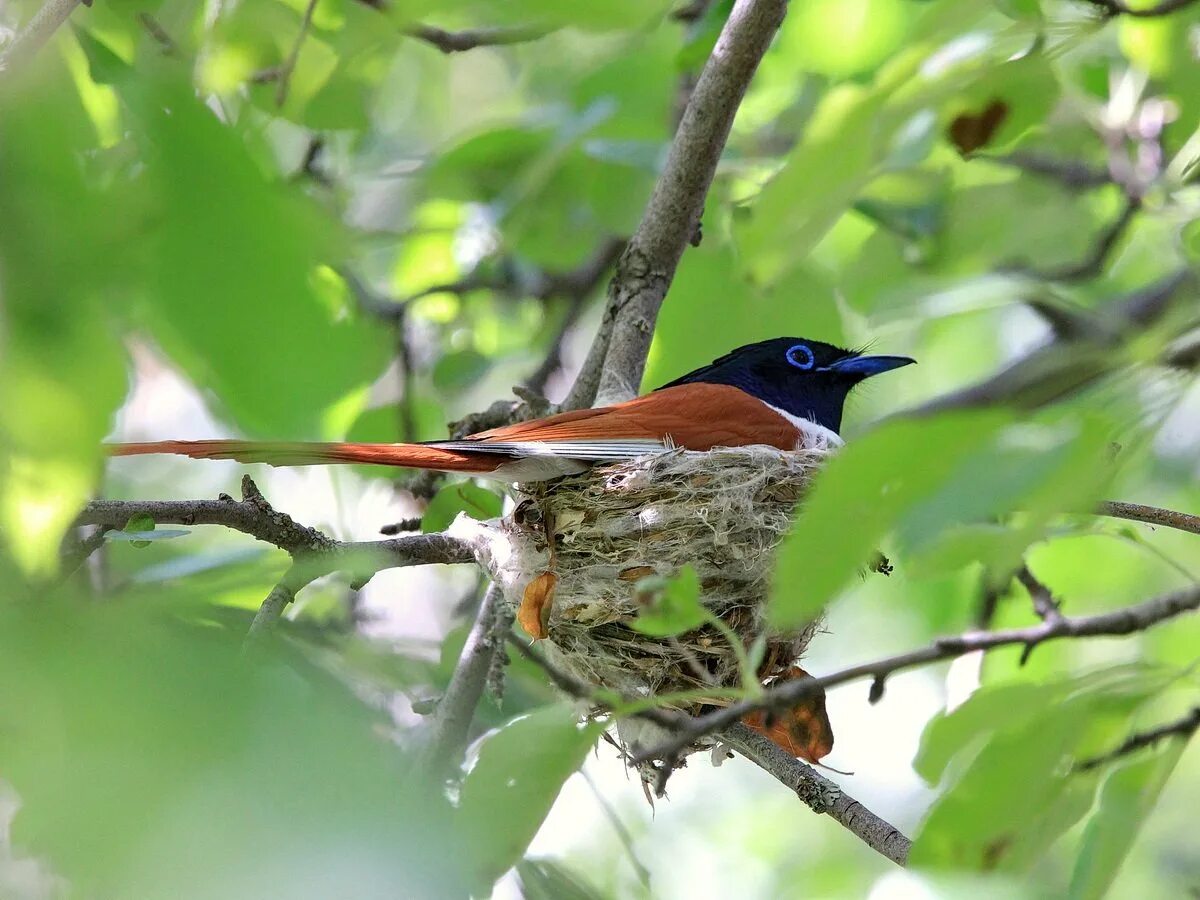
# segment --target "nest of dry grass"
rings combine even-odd
[[[521,496],[514,512],[500,521],[462,523],[479,550],[480,560],[504,591],[504,596],[528,630],[545,639],[541,647],[551,661],[588,682],[632,697],[739,686],[741,675],[736,654],[723,630],[709,624],[673,638],[650,637],[629,627],[647,601],[647,585],[661,582],[689,565],[697,572],[702,603],[748,648],[765,635],[765,651],[757,675],[761,680],[786,672],[801,655],[817,628],[816,621],[796,630],[767,632],[765,605],[777,547],[790,528],[795,508],[828,451],[820,450],[784,451],[762,446],[698,452],[676,450],[604,466],[552,482]],[[693,713],[706,701],[700,700],[678,706]]]

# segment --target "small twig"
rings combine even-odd
[[[0,57],[0,73],[10,71],[28,62],[59,28],[66,22],[81,0],[47,0],[44,4],[18,33]],[[83,5],[91,6],[90,0]]]
[[[308,0],[297,36],[286,60],[279,68],[277,75],[277,85],[275,101],[277,107],[282,107],[286,101],[290,87],[290,81],[303,45],[309,31],[314,11],[318,0]]]
[[[1081,772],[1091,771],[1112,761],[1150,746],[1167,737],[1180,737],[1188,741],[1200,728],[1200,706],[1196,706],[1184,717],[1151,730],[1135,733],[1114,750],[1082,761],[1074,767],[1074,771]]]
[[[1103,501],[1097,511],[1102,515],[1176,529],[1194,534],[1200,535],[1200,516],[1183,512],[1133,503],[1114,501]]]
[[[158,45],[162,54],[169,57],[179,57],[180,53],[177,43],[155,18],[149,13],[143,11],[138,13],[137,18],[144,29]]]
[[[1194,0],[1164,0],[1155,6],[1151,7],[1131,7],[1122,0],[1084,0],[1093,6],[1099,8],[1107,18],[1111,18],[1122,15],[1141,18],[1152,18],[1166,16],[1183,9],[1190,5]]]
[[[976,157],[996,164],[1009,166],[1026,172],[1055,180],[1071,190],[1082,190],[1100,187],[1112,183],[1112,178],[1108,171],[1076,160],[1062,160],[1032,152],[1015,151],[1005,155]]]
[[[674,735],[661,745],[635,759],[638,763],[658,759],[673,759],[688,746],[704,736],[723,731],[749,714],[760,710],[783,714],[814,693],[844,683],[869,677],[877,682],[895,673],[976,652],[1014,645],[1028,647],[1059,639],[1125,635],[1145,630],[1180,615],[1200,608],[1200,584],[1192,586],[1151,599],[1137,605],[1087,617],[1064,617],[1029,627],[985,632],[972,632],[940,638],[923,648],[846,668],[824,676],[795,679],[770,688],[758,698],[738,702],[700,717],[675,716]]]
[[[1015,576],[1026,589],[1029,594],[1035,612],[1045,623],[1057,623],[1064,619],[1059,604],[1054,598],[1049,588],[1032,573],[1026,564],[1017,569]]]
[[[906,864],[912,842],[900,831],[844,792],[834,783],[803,762],[785,752],[769,739],[742,724],[734,724],[720,734],[720,739],[794,791],[800,799],[816,813],[828,815],[882,855],[901,866]]]
[[[450,31],[423,24],[418,24],[405,29],[404,33],[411,37],[424,41],[446,54],[466,51],[484,46],[505,46],[529,42],[539,39],[550,33],[551,29],[527,26],[498,27],[467,29],[459,31]]]
[[[1093,278],[1101,274],[1114,249],[1129,228],[1142,205],[1140,196],[1128,196],[1121,212],[1115,220],[1100,233],[1090,253],[1081,261],[1055,269],[1033,273],[1037,277],[1049,281],[1070,282],[1081,281]]]
[[[248,635],[248,641],[253,641],[274,627],[283,614],[287,606],[294,601],[298,593],[314,579],[304,567],[294,563],[265,598],[251,623]]]

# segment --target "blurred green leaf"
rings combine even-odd
[[[8,225],[0,229],[0,294],[3,298],[0,367],[0,454],[4,455],[0,488],[0,530],[11,553],[27,571],[50,573],[56,569],[59,539],[92,491],[102,455],[100,445],[126,389],[125,356],[112,313],[120,309],[128,278],[121,263],[129,226],[112,215],[113,191],[89,176],[83,162],[96,137],[60,60],[51,61],[4,91],[0,100],[0,219]]]
[[[1123,763],[1118,763],[1105,781],[1100,793],[1099,806],[1086,825],[1071,881],[1069,896],[1074,900],[1094,900],[1106,896],[1145,821],[1153,810],[1168,779],[1173,772],[1186,746],[1186,741],[1167,739],[1161,746]]]
[[[1061,687],[1043,684],[1015,683],[976,690],[969,698],[951,712],[941,712],[928,722],[922,734],[920,747],[913,763],[914,769],[931,785],[938,783],[943,777],[952,759],[964,755],[972,748],[977,749],[995,733],[1021,726],[1062,695]]]
[[[436,791],[416,792],[405,782],[405,753],[384,736],[383,718],[363,705],[348,688],[306,663],[303,654],[266,642],[249,658],[241,652],[243,632],[179,622],[179,605],[162,597],[145,606],[118,601],[100,605],[41,598],[42,603],[0,605],[0,676],[7,687],[0,698],[0,766],[21,800],[13,840],[46,858],[79,892],[96,896],[178,897],[257,896],[320,897],[340,893],[352,877],[357,897],[452,896],[464,890],[456,867],[447,804]]]
[[[526,858],[517,864],[517,873],[521,887],[523,900],[603,900],[607,895],[594,889],[565,867],[551,860]]]
[[[769,608],[770,619],[781,627],[794,626],[811,620],[855,572],[863,568],[885,534],[902,521],[904,515],[935,492],[970,454],[1005,422],[1005,414],[998,412],[949,414],[932,418],[889,422],[832,455],[819,474],[802,505],[793,528],[779,549]]]
[[[1066,772],[1073,761],[1098,750],[1128,727],[1129,718],[1138,706],[1161,691],[1171,681],[1171,674],[1136,665],[1034,687],[1011,686],[989,693],[960,716],[956,712],[937,720],[933,737],[928,738],[921,765],[930,775],[944,769],[948,758],[954,756],[953,740],[966,740],[960,747],[979,750],[949,789],[936,800],[915,840],[910,863],[923,868],[1014,871],[1023,869],[1047,851],[1054,840],[1088,810],[1087,795],[1067,790]],[[1024,836],[1036,829],[1041,844],[1032,847]],[[1003,709],[1003,702],[1025,704],[1017,712]],[[1090,776],[1078,774],[1069,777],[1086,781]]]
[[[422,531],[426,533],[442,532],[452,523],[459,513],[465,513],[472,518],[484,520],[500,516],[502,505],[502,496],[469,480],[452,483],[440,489],[430,502],[421,519]]]
[[[637,631],[655,637],[665,637],[676,636],[696,628],[708,620],[711,614],[701,605],[699,577],[692,566],[684,566],[679,573],[656,590],[645,583],[653,578],[645,579],[638,583],[639,591],[645,588],[651,599],[640,611],[637,618],[629,624]]]
[[[596,723],[580,727],[577,714],[566,703],[542,708],[509,723],[483,741],[477,761],[462,784],[457,820],[466,840],[461,849],[469,856],[469,876],[474,886],[486,893],[493,882],[519,861],[553,803],[566,779],[577,770],[602,729]]]
[[[149,237],[152,248],[151,296],[142,311],[157,338],[198,384],[215,390],[217,399],[247,430],[279,436],[319,434],[329,407],[367,384],[385,365],[385,335],[357,320],[348,300],[331,309],[317,291],[317,270],[322,264],[339,262],[344,249],[340,232],[297,192],[263,178],[238,138],[180,84],[166,77],[157,82],[129,78],[119,89],[148,135],[146,182],[160,205],[171,212]]]

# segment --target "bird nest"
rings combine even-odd
[[[763,649],[756,677],[765,680],[787,674],[817,630],[817,621],[795,630],[770,630],[764,610],[777,547],[790,528],[795,508],[828,451],[818,449],[789,452],[759,446],[698,452],[675,450],[602,466],[543,485],[520,495],[512,513],[501,520],[458,522],[455,530],[465,531],[521,624],[537,639],[549,661],[589,683],[635,697],[685,692],[700,699],[675,705],[693,714],[710,701],[703,691],[742,684],[738,656],[761,640]],[[630,627],[661,585],[689,565],[697,574],[702,604],[720,620],[673,637],[653,637]],[[743,644],[735,649],[731,635]]]

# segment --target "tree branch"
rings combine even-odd
[[[1096,510],[1102,515],[1176,529],[1194,534],[1200,535],[1200,516],[1178,511],[1131,503],[1115,501],[1104,501]]]
[[[906,864],[912,843],[904,834],[864,806],[810,766],[788,754],[766,737],[739,723],[721,732],[720,739],[796,793],[798,797],[816,813],[828,815],[879,853],[901,866]]]
[[[432,715],[423,769],[442,779],[460,764],[468,742],[470,726],[487,681],[493,658],[500,651],[494,626],[498,604],[503,602],[500,589],[493,582],[486,590],[446,691],[438,702]]]
[[[275,623],[300,589],[319,577],[335,571],[350,571],[357,588],[365,584],[374,573],[389,568],[439,563],[444,564],[474,562],[473,550],[468,543],[441,533],[413,535],[377,541],[347,542],[334,540],[316,529],[301,525],[286,514],[275,510],[265,499],[249,475],[242,478],[242,501],[225,495],[216,500],[154,501],[131,500],[127,501],[102,500],[89,503],[76,519],[75,525],[96,525],[106,529],[124,529],[132,519],[149,516],[156,524],[217,525],[239,531],[288,552],[294,564],[264,602],[251,628],[257,634]]]
[[[616,274],[610,283],[605,317],[581,376],[583,388],[571,391],[571,404],[580,406],[628,399],[638,391],[657,316],[682,254],[697,233],[705,199],[739,105],[753,75],[784,16],[787,0],[737,0],[696,86],[673,141],[666,162],[639,225],[618,263]],[[594,397],[588,389],[594,381],[598,386]]]
[[[634,762],[647,762],[654,759],[673,760],[687,747],[699,738],[725,730],[748,714],[762,710],[782,714],[815,692],[848,682],[869,677],[874,679],[873,690],[893,673],[972,653],[1010,645],[1022,645],[1027,648],[1058,639],[1125,635],[1138,632],[1200,607],[1200,584],[1148,600],[1138,605],[1087,617],[1064,617],[1029,627],[988,632],[972,632],[940,638],[924,648],[843,669],[826,676],[796,679],[768,689],[761,698],[738,702],[697,718],[677,716],[676,731],[671,739],[637,758]]]
[[[62,24],[63,25],[82,0],[47,0],[44,4],[27,24],[18,33],[0,57],[0,73],[7,72],[28,62]],[[91,6],[90,0],[83,5]]]
[[[278,70],[275,102],[277,107],[282,107],[286,101],[289,92],[291,77],[297,63],[304,42],[309,31],[317,0],[308,0],[303,13],[301,24],[294,42],[287,58]]]
[[[740,722],[720,733],[719,740],[733,748],[792,790],[817,814],[827,813],[878,852],[903,866],[911,843],[904,835],[852,798],[842,793],[839,787],[796,758],[789,755],[771,741]],[[554,684],[570,696],[587,702],[600,709],[614,710],[614,702],[602,696],[591,686],[560,670],[531,648],[518,636],[509,632],[508,641],[522,656],[540,668]],[[680,717],[662,709],[646,708],[632,714],[663,727],[676,728]]]
[[[1081,761],[1075,767],[1075,771],[1082,772],[1090,771],[1124,756],[1153,745],[1164,738],[1174,736],[1189,739],[1200,729],[1200,706],[1196,706],[1186,715],[1179,719],[1154,729],[1133,734],[1117,748],[1107,753]]]

